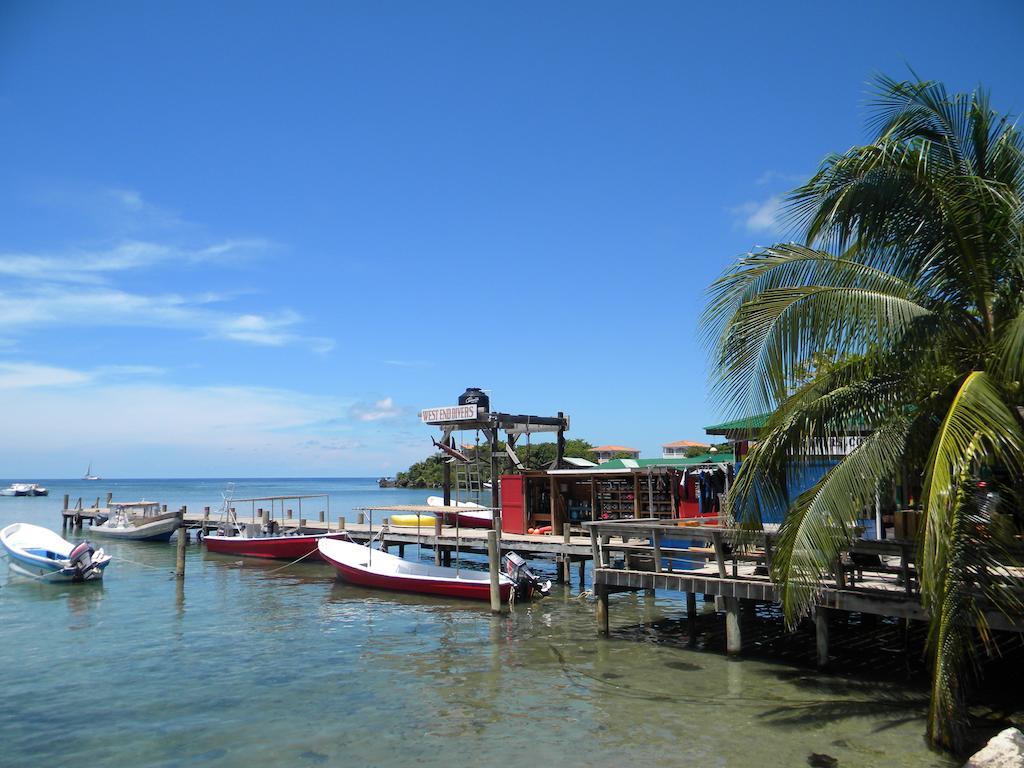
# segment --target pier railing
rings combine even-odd
[[[779,601],[773,580],[774,554],[778,549],[779,533],[772,531],[752,531],[707,524],[707,519],[637,519],[587,522],[595,571],[594,584],[610,591],[660,588],[774,602]],[[920,603],[916,540],[856,540],[841,554],[829,572],[822,575],[819,602],[820,606],[924,620],[926,615]],[[1024,570],[1008,566],[1002,573],[981,575],[989,585],[995,580],[1024,595]],[[987,611],[993,627],[1022,629],[1021,622]],[[979,582],[979,600],[983,585]]]
[[[691,521],[684,519],[648,519],[601,521],[585,523],[590,532],[594,561],[597,567],[612,568],[612,556],[617,553],[623,555],[621,567],[663,573],[694,571],[708,571],[722,578],[770,581],[779,534],[771,531],[753,531],[707,524],[708,518],[696,518]],[[831,575],[835,588],[844,589],[860,585],[891,589],[896,585],[907,595],[917,594],[918,589],[915,559],[917,542],[904,540],[858,540],[835,562]],[[680,560],[698,563],[690,567],[679,567]],[[676,542],[688,541],[701,543],[680,545]]]

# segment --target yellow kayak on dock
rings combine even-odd
[[[389,516],[389,524],[396,527],[417,527],[434,529],[435,524],[435,519],[433,516],[412,514],[397,514]]]

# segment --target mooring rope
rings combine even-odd
[[[120,556],[112,556],[111,562],[125,562],[134,565],[155,570],[166,570],[160,566],[156,566],[136,561]]]
[[[303,560],[317,552],[318,552],[318,548],[314,549],[300,557],[286,564],[267,572],[268,573],[275,573],[279,571],[289,567]]]

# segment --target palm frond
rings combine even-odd
[[[956,483],[956,497],[950,512],[948,542],[943,566],[936,576],[939,588],[938,599],[932,603],[928,646],[932,669],[932,691],[928,716],[928,734],[932,741],[954,750],[962,744],[967,724],[966,686],[978,671],[976,638],[980,638],[991,653],[996,651],[995,640],[989,629],[988,612],[997,611],[1009,618],[1023,609],[1019,588],[1013,586],[1020,581],[1013,569],[1019,565],[1012,527],[996,521],[1000,497],[973,484],[972,465],[984,458],[984,442],[979,439],[971,445]]]
[[[779,510],[785,508],[786,467],[812,452],[831,438],[845,436],[852,430],[867,432],[903,411],[903,403],[912,396],[910,389],[914,384],[899,369],[880,373],[872,370],[873,361],[855,358],[841,363],[829,371],[819,373],[800,387],[770,415],[759,439],[744,459],[729,494],[726,506],[729,516],[749,528],[759,529],[763,522],[762,509]]]
[[[930,609],[938,604],[942,596],[942,577],[949,555],[948,548],[955,535],[951,527],[959,480],[963,473],[975,469],[971,464],[980,447],[984,449],[988,458],[999,462],[1018,477],[1021,473],[1021,460],[1024,455],[1024,433],[1019,420],[1006,402],[996,380],[985,371],[973,371],[963,379],[936,434],[929,457],[922,487],[922,497],[926,516],[925,533],[920,557],[922,598],[925,607]]]
[[[905,416],[893,419],[873,432],[847,456],[825,474],[819,482],[799,496],[782,523],[773,577],[779,589],[784,615],[791,625],[810,608],[822,588],[822,575],[834,569],[841,553],[848,549],[854,537],[854,526],[874,499],[876,485],[885,478],[893,476],[901,461],[904,447],[913,419]]]
[[[1024,307],[1021,307],[1016,315],[1008,320],[1001,330],[997,355],[994,362],[993,370],[1001,376],[1003,380],[1009,383],[1015,382],[1018,392],[1024,384]]]
[[[764,291],[740,305],[730,320],[717,352],[717,380],[711,392],[732,408],[746,413],[772,409],[784,398],[805,361],[825,350],[833,350],[838,354],[862,355],[872,344],[881,349],[890,348],[913,323],[932,314],[928,309],[896,291],[871,290],[866,288],[811,285],[779,288]]]

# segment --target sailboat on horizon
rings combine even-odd
[[[86,472],[82,479],[86,481],[97,481],[101,479],[99,476],[92,474],[91,461],[90,462]]]

